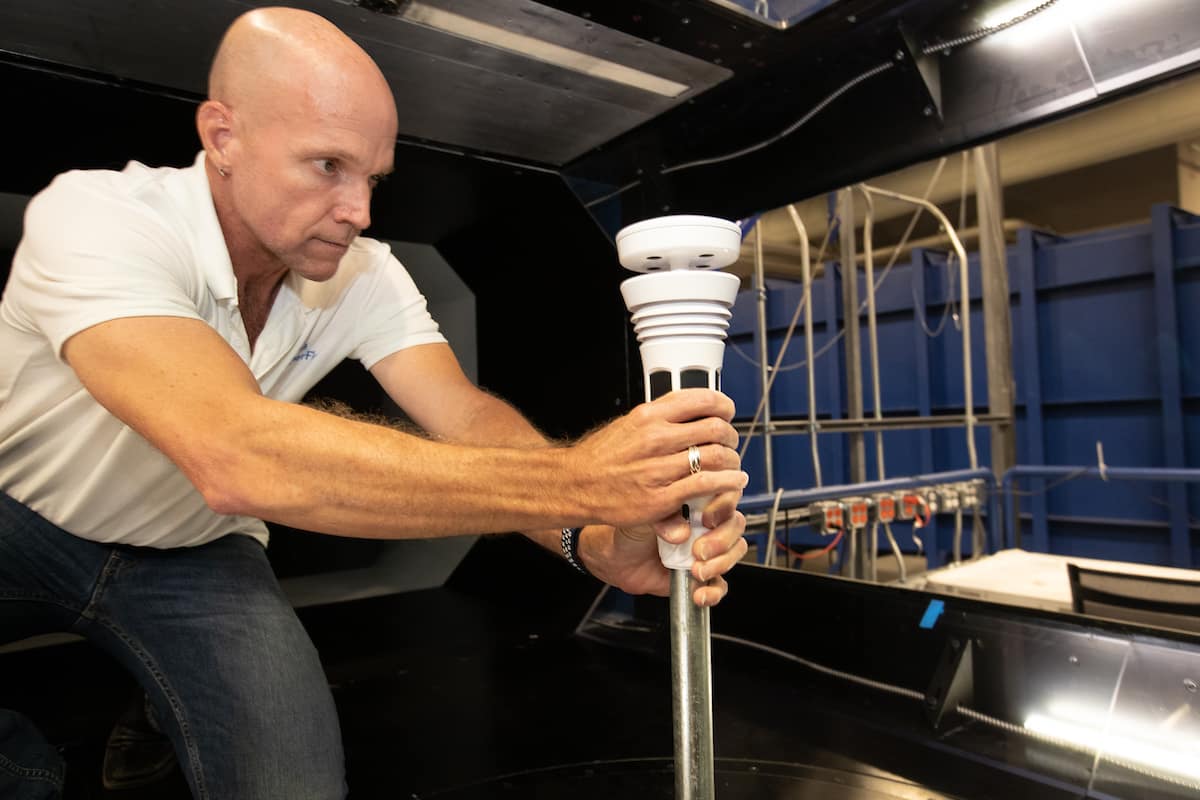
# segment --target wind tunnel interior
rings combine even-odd
[[[1095,105],[1187,72],[1196,25],[1166,4],[1154,14],[1125,13],[1136,25],[1082,33],[1092,61],[1084,65],[1073,42],[1056,33],[1030,51],[979,44],[936,49],[978,28],[995,2],[843,0],[775,4],[765,20],[732,3],[624,2],[389,2],[308,2],[353,36],[377,59],[395,90],[401,123],[396,175],[377,190],[369,236],[429,248],[432,272],[449,268],[462,286],[457,299],[475,305],[475,330],[459,337],[464,360],[476,360],[479,384],[507,399],[552,437],[577,436],[642,400],[637,351],[617,286],[624,277],[611,240],[619,226],[666,213],[705,213],[735,219]],[[31,1],[6,4],[0,29],[0,98],[17,113],[5,130],[10,152],[19,154],[0,181],[9,209],[5,247],[15,247],[22,201],[68,168],[121,168],[130,158],[154,165],[186,165],[197,149],[192,112],[204,93],[207,65],[221,32],[244,4],[79,3],[71,15]],[[285,574],[370,563],[381,544],[310,540],[293,557],[280,536],[277,558]],[[363,410],[394,411],[358,365],[344,365],[316,390]],[[490,43],[487,31],[518,37]],[[595,65],[620,66],[625,72],[601,73]],[[485,33],[461,27],[465,20],[485,27]]]
[[[808,0],[789,21],[756,19],[732,2],[684,3],[673,0],[430,2],[308,0],[297,4],[332,18],[376,57],[395,89],[402,128],[396,151],[396,174],[376,191],[368,235],[393,242],[426,290],[469,372],[553,437],[575,437],[642,401],[638,349],[618,286],[629,274],[618,265],[612,237],[623,225],[668,213],[702,213],[737,219],[1121,98],[1194,71],[1200,24],[1170,4],[1079,43],[1052,36],[1029,54],[992,46],[934,47],[974,31],[995,3],[988,0]],[[623,677],[639,704],[661,691],[637,659],[574,643],[565,657],[549,641],[572,631],[597,590],[515,537],[427,544],[353,541],[276,528],[270,555],[330,663],[348,731],[350,769],[388,786],[380,735],[397,732],[369,716],[375,702],[435,729],[448,713],[472,714],[489,690],[507,688],[486,669],[528,670],[527,682],[470,734],[472,752],[487,753],[468,768],[415,744],[407,781],[390,785],[414,792],[485,779],[524,762],[499,719],[529,710],[561,664],[586,670],[573,684]],[[4,135],[11,162],[0,176],[0,270],[7,270],[24,202],[63,170],[120,167],[132,159],[153,165],[187,165],[198,150],[193,117],[219,33],[247,3],[74,2],[69,13],[39,0],[14,0],[0,9],[0,102],[9,112]],[[725,736],[742,738],[741,752],[787,761],[792,738],[771,743],[771,698],[804,693],[770,668],[748,658]],[[491,26],[611,62],[684,87],[651,89],[602,78],[446,31],[446,14],[477,18]],[[665,720],[652,714],[630,742],[615,743],[620,723],[590,751],[569,740],[584,726],[537,712],[557,764],[656,752],[670,737]],[[807,603],[840,602],[842,626],[822,623],[833,656],[851,665],[874,609],[889,599],[805,582],[798,595]],[[365,411],[396,411],[360,365],[346,362],[313,391]],[[900,775],[921,747],[874,731],[858,756]],[[121,680],[102,664],[64,700],[33,693],[30,702],[79,703]],[[818,746],[839,751],[861,735],[846,714],[806,718],[813,726],[832,719]],[[980,774],[954,761],[939,783],[948,796],[974,789]],[[748,577],[753,602],[770,605],[797,586]],[[860,771],[864,796],[899,796],[888,774]],[[661,779],[662,765],[636,766],[616,780],[625,790]],[[20,669],[55,674],[54,648],[21,653]],[[988,771],[999,797],[1032,791],[1019,778]],[[418,678],[437,686],[426,705],[409,708]],[[571,707],[590,719],[609,711],[592,697]],[[1092,75],[1077,54],[1093,47],[1101,73]],[[921,668],[937,662],[938,648],[928,643],[917,656]],[[509,785],[509,796],[531,796],[527,774]],[[755,619],[764,607],[747,603],[729,615]],[[786,785],[796,776],[791,766],[766,779]],[[585,781],[583,769],[568,769],[553,779]],[[1077,796],[1067,789],[1041,789],[1039,796]],[[370,644],[382,637],[392,649],[383,657]],[[386,689],[399,674],[411,693]],[[728,780],[748,782],[749,765]],[[513,661],[496,641],[521,651]]]

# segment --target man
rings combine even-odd
[[[51,630],[80,632],[136,674],[197,798],[328,798],[345,794],[336,714],[315,651],[280,591],[264,556],[265,519],[346,537],[411,537],[519,530],[558,553],[562,547],[596,577],[632,592],[667,593],[668,576],[657,559],[655,536],[681,542],[689,533],[677,510],[688,497],[717,495],[704,517],[715,529],[695,544],[696,603],[712,606],[728,591],[723,576],[746,552],[737,500],[743,486],[728,398],[706,390],[679,391],[644,405],[569,447],[551,446],[513,408],[477,389],[464,376],[408,276],[383,245],[357,236],[368,225],[371,188],[391,170],[398,118],[390,90],[372,59],[328,22],[303,10],[259,9],[240,17],[226,33],[212,67],[209,98],[196,112],[203,151],[189,170],[151,169],[132,162],[123,172],[67,172],[31,202],[0,318],[0,642]],[[358,358],[428,437],[355,421],[295,404],[322,374],[345,357]],[[0,711],[0,796],[52,796],[61,788],[61,765],[23,719]],[[698,447],[703,470],[689,470],[690,447]]]

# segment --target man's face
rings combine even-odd
[[[392,168],[396,132],[394,118],[387,110],[309,107],[256,120],[239,135],[241,154],[233,187],[234,210],[256,241],[289,269],[310,280],[323,281],[331,278],[353,239],[370,224],[369,205],[373,188]]]

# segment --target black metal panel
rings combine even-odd
[[[337,0],[302,0],[292,3],[324,15],[353,37],[375,58],[391,84],[400,109],[400,136],[540,163],[563,164],[728,77],[728,70],[526,0],[503,2],[428,2],[487,23],[668,78],[692,87],[676,97],[668,97],[564,68],[415,23],[400,16],[374,12]],[[207,71],[223,30],[250,4],[233,0],[197,3],[168,0],[57,0],[12,0],[0,7],[0,51],[123,80],[137,81],[196,98],[206,93]]]
[[[839,2],[790,31],[770,31],[744,42],[744,55],[726,62],[737,77],[566,167],[564,173],[607,230],[668,211],[693,211],[740,218],[988,140],[1095,105],[1194,69],[1200,61],[1200,16],[1188,0],[1163,0],[1134,4],[1104,4],[1103,11],[1116,7],[1116,17],[1096,17],[1105,23],[1078,22],[1079,45],[1059,8],[1000,34],[934,54],[939,63],[945,122],[938,120],[916,71],[895,59],[902,25],[927,49],[977,28],[993,3],[915,0],[891,4]],[[700,38],[689,35],[699,23],[717,40],[712,52],[734,53],[744,32],[693,13],[692,8],[666,2],[635,6],[655,8],[654,27],[670,32],[669,46],[694,52]],[[821,110],[793,132],[756,151],[717,163],[677,169],[694,161],[727,155],[776,137],[816,109]],[[873,67],[891,62],[892,68],[861,81],[824,105],[834,92]],[[616,4],[604,20],[617,27],[632,4]],[[578,10],[584,5],[560,1],[559,6]]]

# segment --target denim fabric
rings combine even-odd
[[[324,799],[345,797],[343,755],[336,710],[315,649],[280,589],[260,544],[248,536],[230,535],[200,547],[165,550],[96,544],[63,531],[0,492],[0,644],[38,633],[65,631],[80,634],[122,663],[139,680],[171,740],[194,797],[199,800]],[[18,714],[0,711],[0,797],[24,800],[56,796],[63,772],[59,755]]]

